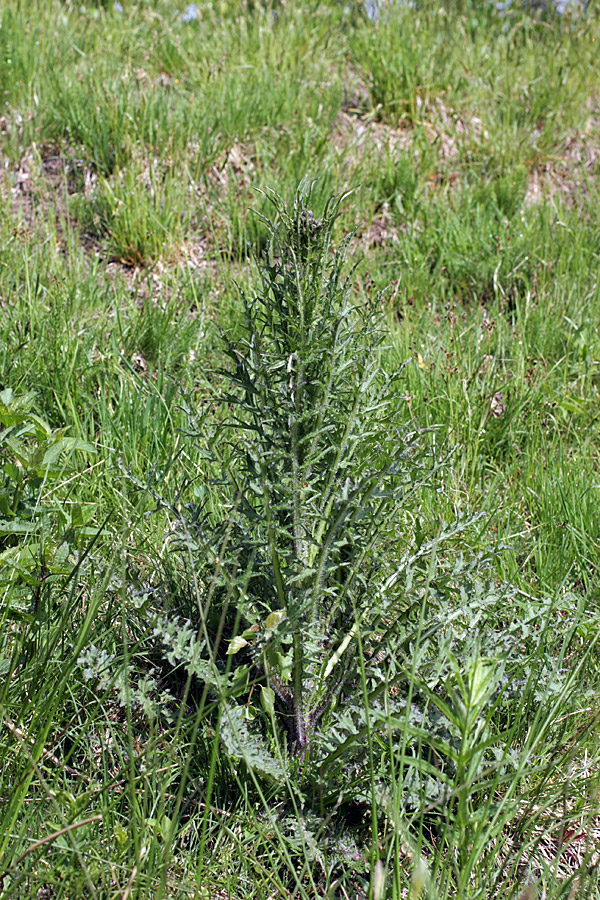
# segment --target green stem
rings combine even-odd
[[[309,742],[304,714],[303,691],[303,676],[304,658],[302,637],[299,631],[295,630],[293,637],[293,694],[294,736],[295,750],[298,755],[302,753],[308,745]]]

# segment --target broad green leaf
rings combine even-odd
[[[237,636],[230,641],[229,646],[227,650],[227,655],[233,655],[237,653],[244,647],[248,645],[248,641],[241,636]]]
[[[48,467],[58,462],[62,454],[72,452],[76,450],[92,453],[96,452],[95,448],[90,444],[75,438],[64,437],[55,442],[45,451],[42,462],[42,467]]]
[[[27,534],[33,532],[39,527],[39,523],[24,520],[14,518],[16,519],[0,519],[0,535],[10,535]]]
[[[269,686],[263,685],[261,691],[261,703],[265,711],[270,716],[274,715],[275,697],[275,693]]]
[[[286,616],[286,609],[276,610],[270,613],[267,617],[265,621],[265,627],[267,630],[275,628]]]

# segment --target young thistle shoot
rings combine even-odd
[[[235,439],[227,443],[222,460],[226,483],[230,485],[235,526],[230,533],[235,560],[231,568],[233,580],[238,579],[237,603],[249,640],[253,640],[269,693],[276,698],[276,712],[287,725],[292,751],[304,760],[323,716],[357,687],[356,644],[357,633],[373,635],[390,598],[382,587],[389,573],[385,544],[394,540],[395,513],[426,476],[415,452],[415,435],[397,426],[399,394],[392,386],[399,373],[388,375],[380,362],[385,334],[377,303],[357,306],[351,295],[351,281],[342,275],[350,238],[334,250],[331,237],[343,197],[330,198],[320,219],[310,209],[311,184],[304,181],[290,210],[276,194],[269,194],[276,216],[265,220],[269,234],[268,251],[261,267],[262,287],[252,301],[244,297],[244,336],[233,344],[225,337],[226,351],[234,365],[224,373],[230,385],[223,399],[234,412]]]

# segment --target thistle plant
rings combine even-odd
[[[361,668],[357,663],[357,649],[369,660],[387,647],[408,606],[398,595],[391,558],[397,558],[399,513],[431,473],[432,466],[415,429],[403,423],[401,392],[395,388],[403,367],[388,372],[382,362],[386,343],[379,298],[359,305],[353,297],[351,275],[343,276],[350,235],[334,250],[331,237],[344,196],[332,197],[318,219],[310,209],[311,183],[302,182],[290,210],[276,194],[269,194],[276,215],[264,220],[270,239],[261,270],[262,287],[254,299],[244,298],[244,334],[239,341],[223,337],[231,366],[222,372],[227,385],[222,401],[229,411],[211,446],[220,467],[218,508],[223,521],[206,543],[197,539],[215,517],[196,513],[186,527],[204,548],[202,559],[217,559],[217,572],[201,578],[213,591],[212,608],[217,595],[233,601],[237,616],[226,654],[262,677],[262,704],[273,718],[286,723],[292,754],[305,761],[321,720],[351,690],[361,698]]]

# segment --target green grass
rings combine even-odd
[[[600,322],[598,175],[600,144],[600,19],[594,3],[583,16],[513,10],[505,15],[480,2],[392,6],[373,25],[358,3],[199,2],[197,20],[186,23],[173,0],[112,3],[4,0],[0,22],[0,897],[196,898],[350,897],[579,898],[600,896],[595,854],[600,838],[597,700],[600,579]],[[241,292],[250,300],[261,287],[254,257],[268,248],[269,187],[290,204],[306,174],[315,179],[310,205],[319,220],[332,193],[349,191],[333,229],[334,244],[348,236],[353,300],[383,313],[390,342],[380,361],[395,383],[393,428],[378,446],[383,459],[396,434],[416,429],[439,467],[384,528],[387,550],[360,574],[369,586],[374,566],[398,575],[404,633],[372,669],[386,617],[349,625],[352,690],[325,712],[308,770],[288,751],[280,710],[247,647],[227,656],[226,648],[243,630],[286,673],[287,636],[239,601],[240,584],[223,570],[255,541],[253,526],[241,537],[231,479],[253,448],[244,430],[227,428],[236,407],[218,400],[228,388],[222,330],[236,343],[247,335]],[[307,628],[306,659],[320,659],[346,619],[327,634]],[[222,536],[218,548],[204,536],[207,523]],[[207,675],[208,658],[231,683]],[[268,592],[258,604],[266,613],[276,605]]]

